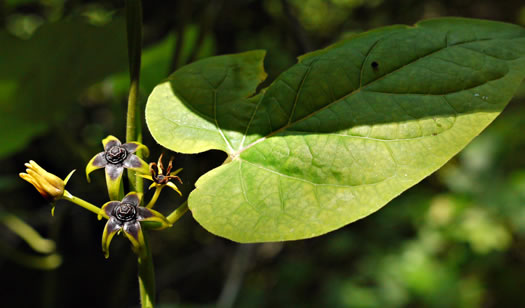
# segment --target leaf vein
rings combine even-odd
[[[299,89],[295,90],[296,94],[294,99],[294,103],[292,107],[288,121],[288,126],[292,121],[293,117],[295,113],[296,108],[299,98],[301,92],[305,81],[309,74],[312,66],[315,62],[313,62],[309,64],[307,70],[304,74],[299,86]]]
[[[373,43],[365,55],[361,65],[359,79],[359,88],[363,87],[362,86],[362,82],[364,70],[364,66],[369,56],[374,48],[382,39],[379,39]]]
[[[281,132],[288,129],[291,126],[299,122],[309,118],[314,115],[346,99],[347,98],[356,94],[377,82],[387,77],[409,65],[433,55],[447,48],[451,48],[474,42],[494,40],[496,39],[482,39],[480,40],[467,41],[454,44],[446,45],[430,52],[422,56],[412,60],[407,63],[388,73],[377,79],[373,80],[366,84],[358,88],[343,96],[337,100],[330,103],[308,114],[297,120],[284,125],[280,128],[270,132],[265,136],[253,142],[245,147],[240,149],[234,156],[238,156],[242,152],[259,143],[264,140]],[[374,92],[383,93],[381,92],[368,90],[366,91]],[[508,38],[505,40],[516,39],[514,38]],[[395,93],[384,93],[387,94],[397,94]],[[444,94],[450,94],[449,92]]]
[[[260,212],[256,206],[249,200],[246,192],[247,190],[246,185],[244,181],[244,178],[242,170],[242,161],[240,161],[239,166],[239,176],[241,184],[241,188],[243,195],[244,198],[246,202],[255,211],[260,214]]]
[[[213,104],[214,120],[216,127],[227,146],[231,154],[232,153],[234,152],[232,145],[228,139],[225,135],[222,129],[219,124],[217,117],[217,91],[215,88],[213,91]]]
[[[311,185],[318,186],[340,187],[345,188],[349,188],[365,186],[373,186],[388,180],[395,176],[396,175],[392,175],[376,182],[370,183],[363,183],[354,185],[334,184],[329,184],[317,183],[304,179],[301,178],[288,175],[282,173],[265,167],[260,165],[246,160],[240,159],[241,162],[247,163],[257,168],[262,169],[268,172],[276,174],[282,177],[288,178],[306,183]]]

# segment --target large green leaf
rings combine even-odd
[[[59,127],[61,122],[65,120],[81,93],[89,86],[112,73],[125,70],[127,62],[124,22],[120,21],[113,22],[103,27],[92,26],[79,19],[74,19],[44,25],[28,40],[22,40],[11,36],[5,32],[0,32],[0,94],[0,158],[23,148],[35,135],[42,134],[52,125]]]
[[[297,64],[285,72],[266,89],[253,96],[258,84],[264,77],[262,63],[264,54],[258,51],[205,59],[182,68],[155,89],[149,98],[146,113],[148,126],[155,139],[165,147],[182,153],[194,153],[218,148],[230,154],[228,163],[211,171],[199,179],[189,198],[189,206],[196,220],[212,233],[240,242],[294,240],[324,234],[370,214],[442,166],[476,136],[502,111],[525,75],[525,29],[514,25],[478,20],[448,18],[425,21],[412,26],[393,26],[367,32],[325,49],[302,56]]]

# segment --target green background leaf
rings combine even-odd
[[[413,26],[392,26],[364,33],[325,49],[302,56],[298,63],[282,74],[266,89],[254,96],[257,85],[265,76],[262,66],[263,52],[253,52],[205,59],[182,68],[154,90],[149,99],[146,111],[148,126],[154,138],[163,146],[184,153],[195,153],[211,149],[219,149],[229,153],[229,163],[213,170],[200,178],[189,198],[189,205],[196,220],[212,233],[240,242],[278,241],[313,237],[336,229],[372,213],[443,165],[475,137],[502,111],[525,75],[525,29],[509,24],[476,20],[448,18],[425,21]]]
[[[162,41],[154,45],[146,47],[142,53],[141,70],[140,95],[149,95],[155,86],[169,75],[170,71],[170,67],[175,49],[175,44],[177,40],[175,33],[171,33],[165,37]],[[194,26],[188,26],[185,31],[182,54],[182,62],[185,63],[190,56],[192,49],[196,43],[198,32],[198,28]],[[127,97],[129,89],[129,77],[127,71],[116,75],[112,77],[115,95],[118,97]],[[196,57],[200,59],[213,55],[214,45],[213,38],[208,36],[204,40],[203,45]]]
[[[0,46],[9,46],[9,48],[0,48],[0,138],[3,142],[0,146],[0,157],[4,157],[23,148],[33,137],[43,133],[53,125],[60,127],[60,123],[67,119],[67,115],[82,92],[96,82],[113,73],[125,70],[127,61],[125,36],[123,36],[124,26],[123,21],[115,21],[103,27],[96,27],[78,19],[74,19],[42,25],[29,40],[22,40],[11,36],[5,32],[0,32]]]

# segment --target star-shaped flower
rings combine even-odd
[[[150,162],[149,168],[150,174],[140,174],[138,175],[149,180],[154,182],[150,185],[149,189],[154,187],[161,188],[165,186],[168,186],[174,190],[180,195],[182,196],[182,194],[176,185],[169,180],[176,180],[182,184],[182,180],[177,175],[182,169],[181,167],[175,171],[171,172],[173,165],[173,158],[170,160],[167,168],[164,167],[162,160],[164,154],[161,154],[158,160],[158,163]]]
[[[132,191],[124,197],[121,201],[110,201],[103,205],[99,214],[99,219],[105,217],[109,219],[105,226],[102,238],[102,249],[106,258],[109,258],[109,246],[112,239],[116,233],[123,231],[126,236],[130,241],[134,250],[139,256],[143,257],[145,252],[145,247],[144,236],[142,231],[141,222],[148,222],[151,229],[161,229],[172,226],[162,214],[154,210],[139,206],[141,195]]]
[[[123,172],[123,168],[127,168],[135,171],[138,173],[149,173],[148,164],[134,154],[137,150],[142,149],[145,151],[145,155],[148,156],[148,151],[147,147],[137,142],[130,142],[123,144],[115,137],[110,135],[102,141],[104,148],[104,152],[100,152],[91,159],[86,168],[86,175],[89,183],[90,180],[89,174],[96,169],[105,168],[106,178],[110,199],[115,200],[119,200],[118,196],[120,191],[120,185]]]

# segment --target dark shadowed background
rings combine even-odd
[[[173,228],[150,234],[156,269],[159,307],[514,307],[523,301],[525,274],[525,86],[521,87],[514,99],[496,121],[470,145],[443,168],[371,216],[319,238],[294,242],[240,245],[208,233],[187,213]],[[73,169],[78,169],[66,188],[74,194],[101,206],[107,199],[103,172],[92,173],[92,183],[88,186],[83,171],[90,157],[103,150],[100,141],[110,133],[124,140],[127,87],[127,57],[123,13],[124,1],[42,0],[0,0],[0,223],[0,271],[2,278],[1,307],[139,307],[135,257],[126,238],[114,238],[109,260],[103,258],[100,241],[105,221],[75,205],[59,200],[53,218],[50,207],[36,190],[17,176],[31,158],[51,172],[63,178]],[[180,66],[200,58],[255,49],[268,49],[265,65],[269,82],[294,63],[297,56],[326,46],[338,40],[369,29],[397,23],[412,24],[422,19],[443,16],[475,17],[525,25],[525,4],[519,0],[450,0],[444,1],[388,0],[225,0],[203,1],[182,0],[176,1],[144,1],[144,46],[141,87],[142,104],[155,85]],[[218,151],[184,156],[166,151],[165,156],[175,155],[175,168],[181,168],[183,198],[166,189],[155,209],[167,214],[185,200],[199,176],[222,163],[226,155]],[[34,251],[4,223],[12,214],[34,227],[42,236],[55,240],[62,263],[54,269],[35,269],[44,255]],[[144,129],[144,143],[149,145],[154,161],[163,150]]]

